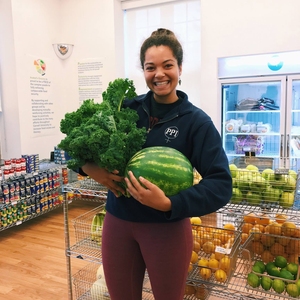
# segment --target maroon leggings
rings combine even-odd
[[[112,300],[141,300],[144,275],[146,268],[150,279],[152,290],[155,300],[182,300],[184,295],[185,284],[192,251],[192,236],[191,225],[189,219],[185,219],[180,221],[167,223],[141,223],[125,221],[117,218],[107,213],[105,219],[102,238],[102,252],[103,264],[107,286]]]

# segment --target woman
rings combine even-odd
[[[172,31],[165,29],[159,29],[143,42],[140,52],[140,60],[146,83],[150,90],[147,94],[139,96],[132,100],[125,101],[125,105],[137,111],[140,117],[137,126],[149,129],[144,147],[157,146],[167,146],[177,149],[187,157],[203,178],[200,183],[168,198],[160,188],[143,178],[139,178],[144,188],[130,172],[130,181],[119,176],[117,170],[113,174],[92,164],[87,164],[81,168],[87,174],[109,189],[106,206],[107,213],[104,224],[102,240],[102,252],[104,272],[111,300],[141,300],[144,275],[146,268],[149,275],[153,294],[156,300],[183,300],[185,285],[191,256],[193,240],[189,216],[200,216],[213,212],[224,206],[231,199],[232,183],[227,158],[223,150],[220,136],[209,116],[189,102],[187,94],[176,89],[181,80],[183,53],[182,47]],[[128,191],[132,197],[128,198],[119,195],[124,192],[116,182],[126,181]]]

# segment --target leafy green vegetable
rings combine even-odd
[[[136,111],[129,108],[124,108],[123,103],[124,99],[132,99],[136,94],[134,85],[132,80],[119,78],[109,83],[107,90],[102,93],[103,103],[94,103],[93,99],[85,100],[82,104],[76,111],[65,114],[65,118],[61,120],[60,125],[61,132],[66,134],[66,138],[62,139],[58,146],[61,149],[66,151],[72,158],[67,162],[67,166],[71,169],[75,169],[82,166],[87,162],[93,162],[109,171],[118,170],[120,175],[124,175],[126,165],[133,154],[140,150],[146,139],[146,128],[137,128],[136,123],[139,117]]]

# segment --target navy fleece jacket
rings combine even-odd
[[[228,161],[222,146],[221,138],[210,117],[204,112],[188,101],[188,96],[181,91],[177,91],[177,96],[183,99],[181,104],[166,114],[164,118],[157,123],[150,131],[149,128],[149,110],[151,99],[154,96],[150,90],[147,94],[139,96],[132,100],[126,100],[123,107],[129,107],[137,111],[140,118],[136,125],[139,127],[145,127],[148,129],[147,140],[143,147],[158,146],[166,146],[174,148],[183,153],[190,161],[192,166],[196,168],[203,178],[199,183],[175,195],[170,197],[172,204],[172,208],[170,212],[162,212],[143,205],[139,202],[132,198],[127,198],[123,196],[116,198],[113,193],[109,191],[107,197],[106,208],[108,212],[117,217],[126,220],[137,222],[169,222],[193,216],[201,216],[215,211],[227,204],[231,198],[232,192],[232,179],[230,174]]]

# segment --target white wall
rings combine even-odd
[[[38,153],[41,158],[49,158],[50,153],[62,138],[59,128],[60,121],[67,111],[72,111],[78,107],[78,83],[77,64],[78,60],[103,57],[107,63],[103,80],[103,86],[107,85],[110,80],[123,75],[123,62],[122,58],[123,48],[123,42],[119,35],[123,27],[115,24],[122,24],[122,16],[121,3],[116,0],[112,1],[100,0],[54,0],[50,1],[30,0],[0,0],[0,60],[2,83],[2,100],[3,114],[0,113],[0,121],[1,129],[0,133],[2,158],[19,157],[23,154],[31,154]],[[51,83],[51,93],[49,97],[53,104],[55,123],[55,128],[50,134],[37,136],[32,134],[30,87],[28,71],[28,57],[42,58],[48,62],[47,70]],[[52,47],[52,43],[74,43],[74,50],[72,56],[66,60],[60,60],[55,54]]]
[[[104,57],[108,63],[105,70],[106,82],[123,75],[124,66],[123,61],[123,25],[121,4],[120,0],[53,0],[49,1],[33,0],[0,0],[0,68],[2,80],[2,103],[4,114],[0,114],[0,126],[2,157],[10,158],[26,154],[39,153],[41,158],[49,158],[49,153],[62,137],[57,123],[56,134],[32,139],[28,130],[28,118],[20,109],[29,111],[25,78],[24,59],[27,54],[34,54],[49,58],[52,63],[55,84],[54,95],[58,108],[56,119],[60,120],[65,112],[74,110],[78,106],[77,97],[77,72],[76,65],[77,61],[82,59]],[[209,114],[219,129],[221,128],[221,104],[218,98],[217,57],[295,50],[300,50],[300,20],[299,16],[300,6],[300,0],[201,0],[201,22],[202,30],[201,35],[202,43],[200,88],[199,106]],[[59,60],[55,55],[52,48],[52,42],[67,42],[74,43],[74,50],[72,56],[64,61]]]
[[[213,119],[218,128],[221,129],[221,102],[218,98],[217,63],[218,57],[252,54],[268,53],[300,49],[300,20],[299,16],[300,6],[300,0],[228,0],[224,1],[220,0],[201,0],[201,7],[202,21],[201,26],[202,30],[201,35],[202,58],[200,85],[201,97],[199,106],[207,112]]]

